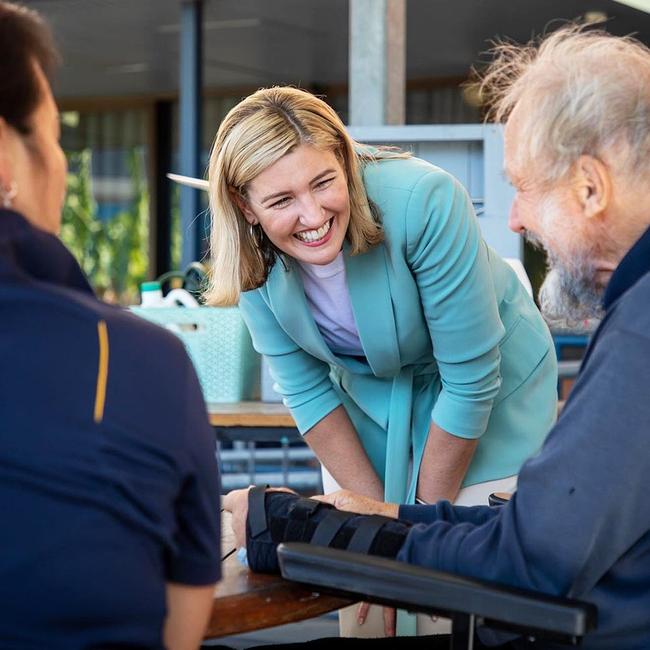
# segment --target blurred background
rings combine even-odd
[[[575,18],[618,34],[633,34],[647,43],[650,36],[650,1],[636,0],[370,0],[33,0],[23,3],[40,11],[51,23],[64,60],[54,85],[62,113],[63,145],[70,162],[69,190],[64,216],[63,239],[74,252],[101,298],[126,304],[137,302],[140,282],[205,256],[207,223],[205,195],[173,186],[164,176],[170,170],[204,177],[211,141],[225,113],[244,96],[262,86],[290,83],[323,95],[361,140],[390,141],[406,146],[457,174],[470,190],[480,217],[498,211],[498,233],[487,238],[500,253],[522,258],[536,288],[544,261],[517,243],[503,244],[509,196],[504,189],[492,207],[485,203],[495,183],[502,182],[499,155],[489,156],[483,130],[386,131],[386,126],[478,125],[483,119],[480,98],[473,86],[465,86],[472,66],[486,60],[485,52],[495,37],[526,41]],[[385,84],[386,110],[363,99],[377,84]],[[422,148],[422,141],[437,141],[433,149]]]
[[[492,40],[503,39],[525,42],[575,19],[618,35],[632,34],[650,44],[650,0],[27,0],[23,3],[40,11],[51,24],[64,61],[53,86],[61,111],[62,143],[70,164],[62,237],[78,259],[100,297],[126,305],[139,302],[139,283],[206,258],[208,220],[204,193],[174,185],[165,176],[170,171],[205,178],[211,142],[225,114],[246,95],[263,86],[292,84],[319,94],[334,107],[358,141],[400,145],[454,173],[470,192],[485,238],[501,255],[522,260],[536,292],[544,273],[544,258],[507,230],[506,222],[513,192],[502,175],[502,129],[483,123],[484,111],[476,87],[468,83],[472,66],[482,67]],[[320,491],[320,471],[312,453],[281,430],[276,443],[221,442],[222,479],[226,489],[262,482],[291,485],[308,493]],[[233,648],[288,638],[295,641],[337,634],[336,620],[327,617],[304,624],[226,640]],[[588,338],[554,332],[560,367],[559,396],[566,397]]]

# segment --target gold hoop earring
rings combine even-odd
[[[18,187],[16,182],[13,179],[8,187],[4,186],[0,186],[0,198],[2,202],[2,207],[6,209],[12,209],[13,201],[16,197],[18,193]]]
[[[249,235],[253,242],[253,244],[256,248],[261,249],[263,242],[263,232],[261,228],[258,224],[249,223]],[[259,228],[255,229],[257,225]]]

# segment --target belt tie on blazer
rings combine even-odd
[[[387,438],[384,499],[388,502],[397,503],[405,503],[410,490],[408,490],[408,480],[411,445],[411,420],[413,384],[413,366],[408,366],[401,369],[399,373],[393,380],[390,401],[387,434]]]

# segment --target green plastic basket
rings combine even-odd
[[[253,348],[250,335],[237,307],[218,308],[208,307],[191,308],[181,307],[131,307],[133,313],[172,331],[182,340],[193,362],[203,390],[205,401],[215,403],[233,402],[259,398],[260,357]]]

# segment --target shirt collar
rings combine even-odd
[[[63,286],[92,294],[92,290],[76,260],[57,237],[32,225],[20,214],[14,211],[0,208],[0,278],[30,278],[34,280]]]
[[[649,227],[641,237],[628,252],[619,264],[612,275],[606,289],[603,300],[603,305],[606,311],[624,293],[641,279],[646,273],[650,272],[650,229]]]

